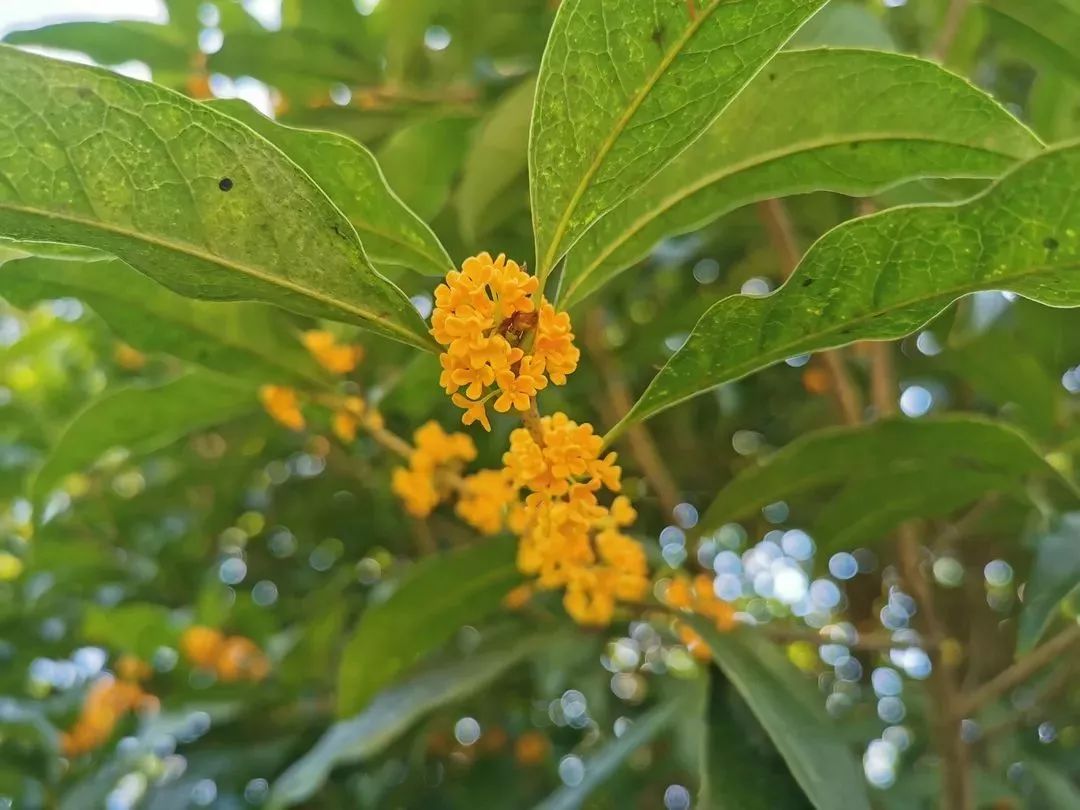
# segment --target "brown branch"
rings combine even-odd
[[[1071,647],[1080,641],[1080,622],[1074,624],[1028,654],[968,695],[961,703],[959,715],[963,717],[970,716],[986,705],[1024,682],[1041,669],[1057,659]]]
[[[970,7],[970,0],[951,0],[942,24],[941,32],[931,51],[933,57],[940,62],[946,62],[963,22]]]
[[[603,312],[593,308],[586,317],[583,339],[586,348],[592,358],[604,388],[608,404],[608,417],[613,421],[617,421],[631,409],[633,402],[630,391],[617,360],[608,348],[604,335]],[[678,487],[659,450],[648,428],[640,421],[628,428],[625,437],[631,454],[650,486],[654,491],[666,515],[670,516],[681,501]]]
[[[780,199],[771,199],[758,203],[757,208],[758,216],[768,234],[772,247],[781,262],[782,276],[785,281],[794,272],[802,256],[798,238],[786,206]],[[863,409],[861,395],[849,375],[842,351],[838,349],[821,353],[825,369],[831,379],[830,389],[844,423],[854,425],[861,420]]]

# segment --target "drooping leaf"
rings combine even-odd
[[[909,56],[871,51],[830,49],[779,53],[697,141],[643,187],[641,191],[612,210],[585,235],[568,255],[559,296],[568,305],[576,303],[609,279],[646,255],[662,238],[698,229],[712,220],[750,202],[822,189],[863,197],[905,181],[927,177],[991,178],[1042,149],[1038,139],[996,102],[963,79],[930,62]]]
[[[824,710],[824,701],[818,693],[813,680],[807,680],[771,642],[749,630],[721,635],[709,621],[690,616],[687,620],[708,644],[715,662],[746,703],[785,761],[792,775],[814,807],[820,810],[869,810],[870,804],[862,769]]]
[[[268,142],[233,119],[165,89],[100,70],[0,47],[0,72],[5,77],[0,93],[0,234],[16,239],[80,244],[109,252],[182,294],[212,300],[254,299],[313,315],[351,322],[424,349],[432,346],[420,317],[404,294],[372,268],[350,223],[305,173]]]
[[[0,264],[0,295],[23,309],[43,299],[71,296],[84,301],[108,323],[121,339],[142,351],[167,353],[209,369],[255,381],[298,381],[324,387],[329,379],[300,344],[283,312],[262,304],[200,301],[183,297],[130,268],[122,261],[102,255],[90,260],[51,258],[24,254],[22,258]]]
[[[31,484],[35,498],[47,494],[65,475],[84,470],[112,448],[122,447],[134,454],[146,454],[166,446],[190,432],[227,421],[259,408],[253,387],[211,372],[194,371],[166,383],[152,387],[134,386],[107,392],[84,408],[64,430]]]
[[[914,331],[956,299],[976,291],[1006,289],[1051,306],[1080,306],[1080,197],[1073,193],[1080,181],[1080,146],[1072,145],[1048,151],[1023,164],[974,199],[955,205],[923,205],[897,208],[843,224],[825,235],[810,249],[788,281],[769,297],[732,296],[712,306],[697,324],[684,346],[671,358],[611,436],[628,426],[722,383],[734,380],[794,355],[842,345],[858,340],[894,339]]]
[[[1017,638],[1017,654],[1022,655],[1031,650],[1042,638],[1061,602],[1080,589],[1080,514],[1063,515],[1051,529],[1036,540],[1034,564],[1024,591],[1024,604],[1019,619]]]
[[[695,531],[705,534],[726,523],[749,516],[768,504],[846,482],[881,478],[916,489],[920,488],[919,475],[930,470],[948,470],[956,477],[974,476],[980,483],[979,490],[992,483],[1013,487],[1030,474],[1064,480],[1022,433],[1003,423],[976,416],[953,415],[919,420],[887,419],[861,426],[829,428],[806,434],[741,473],[723,488],[705,511]],[[840,520],[832,520],[831,529],[835,530]],[[889,508],[875,501],[874,507]],[[874,483],[860,486],[874,488]]]
[[[824,46],[840,48],[869,48],[881,51],[897,51],[896,42],[889,30],[886,18],[887,9],[873,8],[852,0],[833,0],[794,35],[787,46],[788,50],[799,48],[803,49]]]
[[[698,3],[667,2],[642,4],[636,0],[567,0],[560,5],[541,64],[530,134],[530,182],[538,274],[542,281],[571,246],[600,217],[631,194],[697,138],[773,54],[824,4],[824,0],[758,0],[752,3],[709,0]]]
[[[990,17],[991,24],[1012,43],[1039,64],[1048,64],[1080,80],[1080,56],[1075,43],[1080,40],[1080,9],[1065,0],[1042,0],[1036,4],[1025,0],[983,0],[982,6]]]
[[[395,132],[378,150],[378,158],[390,186],[419,217],[431,221],[447,203],[453,182],[461,167],[468,143],[468,136],[474,122],[470,117],[444,117],[417,122]]]
[[[1050,761],[1046,761],[1034,758],[1024,760],[1024,770],[1036,785],[1041,803],[1034,805],[1045,810],[1070,810],[1080,805],[1080,790],[1075,781],[1075,776],[1071,779],[1066,768],[1054,764]]]
[[[243,101],[225,100],[212,102],[212,106],[245,123],[276,146],[307,173],[331,199],[355,227],[369,257],[376,265],[403,266],[424,274],[443,276],[454,264],[431,229],[407,207],[390,188],[373,154],[357,142],[336,133],[292,128],[277,124]]]
[[[695,806],[703,810],[805,810],[810,806],[798,785],[738,693],[724,677],[713,671],[708,678],[710,682],[708,703],[702,719],[705,729],[701,762],[700,792]]]
[[[535,80],[530,78],[508,92],[480,125],[464,161],[462,176],[456,199],[461,216],[463,231],[467,238],[474,239],[490,228],[490,220],[500,211],[511,207],[506,204],[505,195],[515,182],[527,173],[527,152],[530,114],[535,93]]]
[[[350,715],[364,708],[373,696],[408,668],[447,640],[464,625],[482,619],[496,609],[507,592],[522,580],[515,564],[516,547],[511,538],[499,537],[466,548],[427,558],[418,563],[386,601],[368,608],[362,615],[354,632],[343,650],[338,679],[338,715]]]
[[[189,41],[180,30],[171,26],[142,21],[119,20],[108,22],[86,21],[54,23],[37,28],[12,31],[2,38],[4,42],[14,45],[28,45],[82,52],[99,64],[116,65],[133,60],[141,61],[157,70],[183,72],[190,68],[196,45],[193,39]]]
[[[311,750],[290,766],[275,782],[267,802],[267,808],[287,807],[306,800],[317,792],[336,765],[363,761],[377,754],[404,732],[423,715],[435,708],[464,698],[488,686],[505,671],[548,643],[554,637],[528,636],[475,655],[417,673],[401,683],[381,693],[357,716],[333,724]]]
[[[593,791],[619,769],[625,760],[639,748],[648,743],[670,726],[691,703],[692,692],[688,690],[683,695],[665,700],[640,717],[616,739],[609,743],[594,756],[585,762],[584,777],[576,784],[562,786],[546,799],[535,806],[534,810],[576,810]]]

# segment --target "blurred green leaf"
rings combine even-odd
[[[887,10],[881,7],[871,7],[859,2],[843,2],[833,0],[794,35],[788,44],[787,49],[820,47],[825,46],[837,48],[870,48],[881,51],[898,51],[896,43],[887,25],[885,17]]]
[[[1073,810],[1080,805],[1080,787],[1066,774],[1066,768],[1056,766],[1049,762],[1033,758],[1026,758],[1023,764],[1024,770],[1035,784],[1042,803],[1030,807],[1038,807],[1042,810]]]
[[[1010,426],[977,416],[951,415],[917,420],[887,419],[860,426],[827,428],[804,435],[751,467],[744,469],[720,491],[704,513],[694,532],[705,535],[727,522],[748,517],[767,505],[821,488],[846,484],[856,487],[854,498],[841,497],[845,504],[858,498],[858,493],[884,495],[890,485],[908,488],[917,504],[924,495],[921,477],[935,470],[972,481],[977,495],[991,484],[1014,486],[1027,475],[1041,475],[1064,481],[1025,435]],[[904,517],[910,516],[903,503],[906,491],[888,492],[898,503],[889,505],[877,500],[865,512],[884,510],[884,514],[866,517],[870,520],[894,521],[896,509]],[[829,531],[842,531],[841,519],[834,515],[828,522]],[[849,508],[832,507],[849,516]],[[831,546],[833,539],[823,535],[822,540]],[[1075,493],[1075,484],[1064,482]]]
[[[810,807],[803,793],[742,699],[727,680],[716,671],[709,674],[710,683],[708,704],[702,720],[705,727],[701,764],[701,788],[696,807],[700,810],[805,810]]]
[[[527,156],[529,124],[536,84],[535,79],[530,77],[508,92],[481,123],[465,158],[461,182],[456,197],[464,234],[467,239],[473,240],[491,230],[501,211],[513,208],[505,200],[515,183],[527,174]]]
[[[167,446],[188,433],[224,422],[259,408],[254,388],[239,384],[230,378],[204,371],[194,371],[159,386],[133,386],[107,392],[87,405],[66,427],[32,481],[34,498],[45,496],[68,474],[83,471],[111,448],[124,448],[135,454],[145,454]]]
[[[707,642],[717,665],[745,701],[782,756],[793,776],[814,807],[820,810],[867,810],[871,807],[861,767],[838,733],[835,725],[825,713],[823,700],[816,688],[816,681],[803,676],[770,641],[750,631],[720,634],[710,622],[700,617],[690,617],[686,620]]]
[[[233,119],[162,88],[89,67],[62,62],[1,47],[0,68],[6,80],[0,94],[0,118],[13,124],[0,133],[0,171],[9,179],[0,190],[0,233],[18,239],[83,244],[109,252],[184,295],[215,300],[257,299],[312,315],[351,322],[421,348],[434,345],[409,299],[371,267],[351,225],[309,177],[270,144]],[[49,171],[26,174],[27,154]]]
[[[608,435],[614,437],[630,423],[642,420],[709,389],[798,354],[834,347],[857,341],[898,338],[919,328],[954,300],[980,290],[1010,290],[1053,307],[1080,305],[1080,199],[1072,192],[1080,182],[1080,145],[1047,151],[1010,172],[984,194],[961,204],[902,207],[848,222],[829,232],[809,250],[796,270],[780,289],[766,297],[736,295],[718,302],[702,317],[686,342],[667,363],[629,413]]]
[[[611,211],[579,241],[565,262],[559,298],[570,306],[646,255],[663,238],[699,229],[718,217],[754,201],[821,190],[865,197],[905,181],[928,177],[992,178],[1042,148],[1037,138],[999,104],[964,80],[929,62],[909,56],[858,50],[818,50],[780,53],[695,143],[647,183],[640,192]],[[809,97],[817,101],[808,108],[802,101]]]
[[[175,27],[141,21],[83,22],[57,22],[34,29],[16,30],[3,37],[3,41],[13,45],[46,47],[81,52],[100,64],[117,65],[132,60],[142,61],[153,69],[183,73],[192,68],[193,57],[198,53],[196,42]]]
[[[1080,80],[1080,53],[1075,45],[1080,39],[1080,8],[1067,0],[1042,0],[1034,3],[1029,0],[982,0],[981,6],[989,16],[993,28],[1038,64],[1047,64]]]
[[[389,185],[412,210],[425,221],[431,221],[443,208],[449,198],[453,182],[461,167],[468,144],[468,137],[474,123],[470,117],[444,117],[414,123],[398,130],[388,138],[378,151],[378,159]]]
[[[693,691],[687,690],[683,695],[665,700],[635,720],[620,736],[603,747],[597,754],[586,761],[584,777],[575,785],[565,784],[546,799],[535,806],[534,810],[577,810],[596,788],[616,773],[628,757],[642,746],[647,744],[664,731],[692,704]]]
[[[511,537],[500,536],[469,547],[426,558],[415,565],[387,600],[366,609],[342,654],[338,680],[338,715],[349,715],[363,709],[374,695],[411,666],[445,642],[464,625],[481,620],[497,609],[505,595],[523,579],[515,564],[516,544]]]
[[[261,382],[289,380],[326,387],[329,378],[301,345],[285,313],[263,304],[211,302],[188,299],[144,276],[121,261],[103,255],[89,261],[29,256],[0,264],[0,294],[18,307],[26,308],[42,300],[72,296],[85,302],[101,316],[122,340],[143,351],[162,352],[217,371]]]
[[[124,652],[134,654],[148,662],[160,646],[176,647],[179,634],[178,629],[172,621],[169,609],[161,605],[138,602],[127,602],[110,608],[90,606],[83,617],[83,633],[89,642],[102,645],[113,652]]]
[[[354,225],[370,259],[378,265],[402,266],[427,275],[442,276],[455,265],[429,227],[406,206],[390,188],[374,156],[362,145],[344,136],[328,132],[295,129],[277,124],[243,101],[225,100],[210,103],[214,107],[245,123],[279,148],[314,180]]]
[[[336,765],[365,761],[376,755],[403,733],[421,717],[433,709],[462,699],[487,687],[505,671],[545,645],[553,637],[533,635],[502,643],[485,651],[415,673],[405,681],[381,693],[357,716],[332,725],[313,748],[290,766],[274,783],[267,805],[271,810],[300,803],[315,795]]]
[[[1057,518],[1050,530],[1037,537],[1035,544],[1035,560],[1024,591],[1024,602],[1019,618],[1017,637],[1017,655],[1023,655],[1036,646],[1047,630],[1063,600],[1080,590],[1080,514],[1074,513]]]
[[[808,19],[824,4],[825,0],[759,0],[751,4],[709,0],[696,5],[674,2],[644,5],[632,0],[565,0],[561,4],[541,63],[530,136],[530,188],[536,247],[537,273],[543,283],[558,261],[601,216],[639,189],[647,180],[694,141],[784,43]]]

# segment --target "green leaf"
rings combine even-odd
[[[703,717],[705,727],[701,765],[701,790],[696,806],[700,810],[804,810],[809,807],[803,793],[743,700],[727,680],[714,671],[709,674],[710,685],[708,705]]]
[[[1063,515],[1049,531],[1037,539],[1034,564],[1024,590],[1024,603],[1019,619],[1017,638],[1017,656],[1022,655],[1033,649],[1043,636],[1063,600],[1080,590],[1080,514]]]
[[[530,180],[538,275],[543,282],[557,262],[596,220],[640,188],[647,180],[694,141],[757,72],[825,0],[766,0],[641,3],[636,0],[565,0],[561,3],[542,59],[530,135]]]
[[[992,178],[1042,148],[1037,138],[990,97],[935,64],[909,56],[861,50],[816,50],[779,53],[704,134],[635,195],[611,211],[581,239],[565,262],[559,298],[566,306],[576,303],[644,256],[663,238],[692,231],[733,210],[754,201],[821,190],[864,197],[905,181],[929,177]]]
[[[1080,805],[1080,789],[1069,774],[1073,769],[1035,758],[1025,758],[1023,765],[1024,769],[1036,786],[1042,803],[1035,805],[1042,810],[1073,810]]]
[[[461,167],[468,143],[468,136],[474,122],[471,118],[445,117],[415,123],[398,130],[379,149],[378,158],[389,184],[405,203],[423,219],[430,221],[443,209],[449,198],[453,182]]]
[[[769,297],[731,296],[712,306],[697,324],[684,346],[669,360],[625,418],[609,433],[609,440],[628,426],[705,391],[793,356],[865,340],[896,339],[916,330],[956,299],[980,290],[1009,290],[1053,307],[1080,305],[1080,197],[1073,192],[1080,183],[1080,144],[1050,150],[1011,171],[983,194],[957,205],[922,205],[897,208],[842,224],[825,235],[810,249],[788,281]]]
[[[89,261],[23,255],[27,257],[0,264],[0,295],[23,309],[41,300],[71,296],[82,300],[103,318],[122,340],[143,351],[166,353],[216,371],[261,382],[289,380],[322,387],[329,383],[326,374],[300,344],[284,312],[261,304],[199,301],[183,297],[130,268],[126,263],[103,255]]]
[[[298,129],[277,124],[243,101],[225,100],[210,103],[214,107],[245,123],[280,149],[312,178],[346,216],[356,229],[370,259],[378,265],[403,266],[427,275],[443,276],[455,266],[431,229],[405,205],[389,186],[373,154],[356,141],[336,133]]]
[[[116,606],[107,608],[90,605],[84,614],[82,632],[88,642],[104,646],[114,652],[128,652],[136,655],[149,661],[161,646],[175,646],[179,634],[168,609],[161,605],[142,602],[127,602]]]
[[[491,221],[502,210],[509,208],[504,197],[517,181],[527,174],[527,156],[529,123],[536,85],[534,78],[522,82],[504,96],[480,125],[464,161],[462,178],[456,198],[464,235],[471,240],[491,230]]]
[[[897,45],[889,30],[886,19],[887,10],[879,7],[872,8],[857,2],[841,2],[833,0],[792,37],[787,47],[791,49],[825,46],[841,48],[868,48],[880,51],[897,51]]]
[[[667,699],[638,718],[616,739],[609,743],[585,763],[585,773],[581,781],[574,785],[563,785],[546,799],[535,806],[534,810],[577,810],[595,789],[614,774],[629,756],[669,727],[690,704],[693,691],[688,689],[682,696]]]
[[[214,300],[255,299],[307,314],[351,322],[424,349],[434,347],[421,319],[405,295],[372,268],[350,223],[306,174],[268,142],[237,121],[165,89],[94,68],[58,61],[0,46],[0,72],[5,78],[0,94],[0,233],[15,239],[80,244],[111,253],[183,295]]]
[[[1035,4],[1028,0],[983,0],[982,5],[996,30],[1001,33],[1037,64],[1046,64],[1080,80],[1080,56],[1075,43],[1080,40],[1080,9],[1064,0],[1042,0]]]
[[[686,621],[707,641],[716,663],[744,700],[785,761],[791,773],[810,801],[819,810],[869,810],[870,804],[861,767],[843,741],[835,725],[825,713],[823,699],[815,687],[815,682],[804,677],[772,643],[749,630],[720,634],[710,622],[699,617],[688,617]]]
[[[119,20],[107,22],[84,21],[55,23],[34,29],[13,31],[4,36],[3,41],[13,45],[28,45],[82,52],[99,64],[116,65],[132,60],[144,62],[153,69],[180,73],[190,70],[197,51],[196,44],[176,28],[144,21]]]
[[[357,716],[332,725],[314,747],[286,770],[274,784],[266,806],[271,809],[291,806],[312,797],[323,784],[334,767],[340,764],[361,762],[376,755],[408,729],[422,716],[433,709],[462,699],[487,687],[505,671],[548,643],[553,636],[528,636],[478,654],[417,673],[400,684],[381,693]]]
[[[134,386],[106,392],[75,416],[62,433],[32,482],[34,498],[46,495],[68,474],[83,471],[109,450],[120,446],[134,454],[147,454],[167,446],[188,433],[217,424],[250,412],[259,407],[253,386],[239,384],[229,378],[204,371],[195,371],[158,386]]]
[[[522,580],[515,563],[516,543],[510,537],[498,537],[469,547],[424,559],[411,569],[397,589],[386,601],[368,608],[362,615],[342,654],[338,680],[338,714],[349,715],[363,709],[373,696],[403,672],[446,641],[465,624],[481,620],[499,607],[502,598]]]
[[[946,471],[957,479],[972,476],[979,482],[978,491],[993,483],[1014,487],[1024,476],[1038,474],[1065,481],[1024,435],[1011,426],[981,417],[952,415],[918,420],[886,419],[865,425],[829,428],[806,434],[756,464],[743,470],[720,492],[705,511],[695,531],[699,534],[709,533],[725,523],[745,518],[771,503],[811,492],[820,488],[862,481],[875,482],[852,485],[866,497],[886,492],[887,482],[879,488],[877,479],[919,490],[919,476],[933,470]],[[874,501],[875,509],[907,511],[902,505],[886,507],[880,499]],[[828,522],[828,531],[841,531],[840,520],[835,518]],[[850,508],[834,507],[843,514],[850,514]],[[833,541],[823,533],[822,540],[830,546]]]

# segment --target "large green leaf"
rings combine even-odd
[[[822,488],[854,482],[858,495],[843,502],[886,494],[889,485],[876,486],[879,479],[917,492],[921,488],[920,477],[936,471],[948,471],[954,478],[974,477],[979,483],[977,492],[994,483],[1003,487],[1017,485],[1026,475],[1039,474],[1061,479],[1057,472],[1023,434],[1008,425],[980,417],[958,415],[918,420],[900,418],[883,420],[861,426],[828,428],[805,435],[742,472],[723,488],[705,511],[695,531],[706,534],[725,523],[747,517],[768,504]],[[830,520],[830,531],[842,528],[841,519]],[[902,505],[881,508],[906,511]],[[874,509],[887,501],[877,498]],[[852,510],[835,507],[846,515]],[[901,502],[905,493],[895,495]]]
[[[695,143],[630,198],[615,208],[583,236],[566,260],[559,297],[567,306],[577,302],[648,253],[661,238],[691,231],[738,207],[759,200],[823,189],[863,197],[901,182],[923,177],[995,178],[1020,159],[1036,154],[1042,148],[1037,138],[991,98],[941,67],[914,57],[864,50],[815,50],[780,53]]]
[[[25,253],[23,258],[0,264],[0,295],[23,309],[43,299],[74,296],[92,307],[124,341],[143,351],[164,352],[219,372],[264,382],[291,380],[317,386],[328,385],[328,377],[301,346],[284,312],[262,304],[200,301],[183,297],[130,268],[122,261],[106,256],[85,260],[32,256]]]
[[[338,678],[338,714],[347,716],[363,709],[373,696],[409,667],[441,645],[464,625],[484,618],[498,607],[502,599],[522,579],[515,565],[516,545],[511,537],[498,537],[466,548],[427,558],[416,565],[387,600],[366,610],[343,651]]]
[[[258,403],[253,386],[239,384],[230,378],[204,371],[195,371],[158,386],[134,386],[107,392],[84,408],[66,427],[32,482],[34,497],[46,495],[65,475],[84,470],[112,448],[124,448],[135,454],[146,454],[167,446],[187,433],[221,423],[257,409]]]
[[[1048,64],[1080,80],[1080,55],[1075,44],[1080,40],[1080,7],[1068,0],[1040,0],[1034,3],[1029,0],[982,0],[982,6],[990,16],[991,24],[1012,43],[1038,64]]]
[[[115,65],[132,60],[144,62],[152,68],[180,73],[189,70],[196,51],[196,43],[177,28],[148,22],[120,20],[108,22],[83,21],[54,23],[37,28],[13,31],[4,36],[3,41],[15,45],[30,45],[61,49],[84,53],[100,64]]]
[[[286,770],[275,783],[267,803],[268,808],[286,807],[306,800],[318,791],[334,767],[340,764],[361,762],[377,754],[397,738],[422,716],[436,707],[460,700],[488,686],[506,670],[557,637],[547,636],[527,636],[457,661],[428,669],[381,693],[356,717],[338,722],[331,726],[314,747]]]
[[[629,756],[669,727],[691,704],[692,690],[687,690],[682,695],[665,700],[638,718],[616,739],[609,743],[585,763],[584,777],[576,784],[562,786],[546,799],[535,806],[534,810],[576,810],[582,806],[585,799],[601,784],[613,775]]]
[[[862,769],[824,710],[824,700],[815,687],[815,681],[805,678],[772,643],[751,630],[722,634],[709,622],[699,617],[686,619],[708,644],[716,663],[744,700],[785,761],[791,773],[810,801],[819,810],[869,810],[870,804]]]
[[[474,122],[471,118],[457,117],[445,117],[420,121],[398,130],[382,144],[378,152],[378,158],[389,184],[405,203],[425,220],[431,220],[441,211],[449,198],[453,182],[462,165],[468,143],[468,136]]]
[[[1034,565],[1024,589],[1024,606],[1019,618],[1017,638],[1017,654],[1022,655],[1031,650],[1040,640],[1051,622],[1062,601],[1080,589],[1080,514],[1063,515],[1051,529],[1037,539]]]
[[[378,265],[403,266],[428,275],[442,276],[454,266],[442,245],[429,227],[406,206],[390,188],[373,154],[358,142],[337,133],[298,129],[277,124],[243,101],[225,100],[210,103],[216,108],[245,123],[280,149],[309,175],[349,219],[355,228],[370,259]]]
[[[825,0],[757,0],[745,3],[728,0],[641,2],[637,0],[565,0],[561,4],[542,59],[530,135],[530,179],[538,272],[542,281],[571,246],[600,217],[631,194],[697,138],[752,77]]]
[[[738,693],[725,678],[714,671],[710,674],[709,700],[702,719],[705,726],[702,745],[700,792],[696,806],[700,810],[806,810],[809,806],[800,788]]]
[[[683,347],[668,361],[627,416],[612,430],[609,439],[634,421],[639,421],[724,382],[734,380],[789,357],[862,340],[896,339],[917,329],[957,298],[981,290],[1010,290],[1044,304],[1073,307],[1080,302],[1080,197],[1074,191],[1080,183],[1080,144],[1048,151],[1019,166],[978,197],[956,205],[921,205],[897,208],[846,223],[823,236],[807,253],[794,273],[780,289],[765,298],[735,295],[718,302],[701,318]]]
[[[0,47],[0,121],[0,234],[17,239],[80,244],[107,251],[186,296],[219,300],[256,299],[308,314],[357,323],[385,335],[427,349],[433,345],[417,312],[403,293],[373,269],[350,223],[305,173],[262,137],[233,119],[166,89],[99,70]]]

